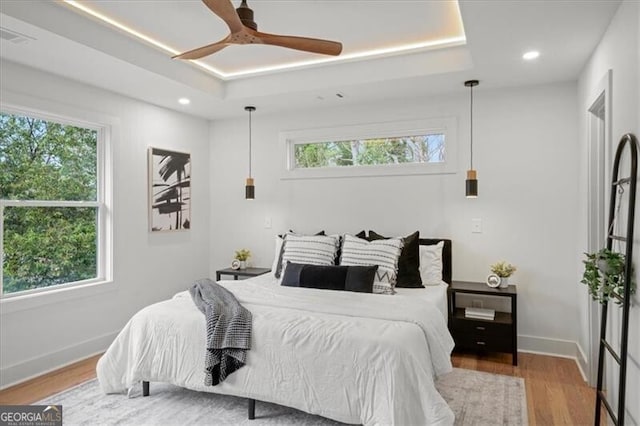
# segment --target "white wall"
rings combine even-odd
[[[24,309],[24,304],[14,300],[0,302],[0,386],[4,386],[98,352],[104,351],[129,318],[143,306],[168,298],[186,287],[195,279],[208,275],[209,237],[209,125],[207,121],[171,111],[15,64],[3,61],[1,65],[1,85],[2,101],[70,116],[104,117],[113,122],[113,213],[114,220],[113,285],[102,287],[99,295],[92,289],[73,289],[60,294],[45,294],[32,297],[28,304],[38,304],[36,308]],[[151,235],[147,230],[147,146],[163,147],[192,153],[193,194],[192,231]]]
[[[475,97],[474,161],[479,177],[479,199],[471,200],[464,198],[465,173],[469,160],[469,97],[461,82],[460,95],[432,98],[393,100],[372,104],[271,115],[258,108],[253,117],[254,176],[256,180],[256,200],[244,201],[244,180],[247,174],[248,138],[248,118],[214,121],[211,130],[211,271],[229,264],[235,249],[246,247],[254,253],[253,264],[271,266],[273,254],[273,235],[291,229],[301,232],[313,232],[323,229],[330,233],[355,233],[363,229],[373,229],[387,235],[405,235],[418,229],[423,237],[444,237],[453,239],[454,279],[483,281],[489,271],[487,265],[504,258],[520,267],[513,280],[518,284],[520,346],[532,350],[549,350],[575,356],[577,312],[575,304],[575,263],[578,206],[576,149],[577,145],[576,88],[574,83],[483,92],[481,85]],[[412,176],[302,180],[280,180],[281,154],[278,137],[280,131],[447,116],[456,116],[459,121],[459,166],[457,174]],[[471,234],[471,218],[482,218],[483,234]],[[264,229],[264,220],[272,218],[273,229]]]
[[[580,236],[578,252],[586,251],[587,245],[586,235],[587,227],[587,172],[588,108],[600,81],[608,70],[612,70],[612,116],[611,125],[614,151],[621,136],[629,131],[640,137],[640,110],[639,106],[640,92],[640,4],[636,1],[626,1],[621,4],[606,33],[580,75],[578,87],[578,107],[580,154],[579,204],[581,213],[579,224]],[[627,424],[640,424],[640,408],[637,403],[640,398],[640,293],[637,292],[633,299],[633,306],[630,315],[628,370],[627,379]],[[590,302],[584,286],[577,285],[579,310],[580,314],[579,343],[586,355],[589,351],[589,338],[591,333],[588,315]],[[620,323],[620,309],[614,306],[610,310],[612,314],[610,330],[618,330],[611,334],[614,347],[618,348]],[[636,212],[634,255],[634,264],[637,272],[640,265],[640,222]],[[612,399],[617,407],[616,392],[618,370],[610,371],[609,377],[616,379],[607,383]],[[611,179],[607,174],[607,182]]]

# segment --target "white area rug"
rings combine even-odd
[[[247,420],[247,399],[193,391],[166,384],[151,383],[151,397],[129,398],[125,395],[103,395],[95,379],[41,401],[40,404],[63,404],[63,420],[65,425],[247,425],[255,426],[270,425],[340,425],[340,423],[283,406],[256,401],[256,420]],[[455,370],[438,381],[437,387],[456,416],[456,425],[527,425],[527,416],[524,380],[520,378],[460,369]]]

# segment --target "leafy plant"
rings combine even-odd
[[[509,277],[518,269],[514,265],[510,264],[505,261],[501,261],[491,265],[491,271],[495,274],[502,278]]]
[[[593,299],[605,305],[614,294],[622,294],[624,290],[625,278],[625,257],[622,253],[613,252],[606,248],[602,248],[598,253],[584,253],[587,259],[583,261],[585,268],[581,282],[589,287],[589,292]],[[631,281],[631,294],[635,293],[635,282]],[[622,304],[616,298],[615,303]]]
[[[249,258],[251,257],[251,252],[247,249],[242,249],[235,251],[235,259],[237,259],[239,261],[245,261]]]
[[[93,201],[97,200],[97,148],[98,134],[96,130],[68,125],[20,115],[0,113],[0,200]],[[6,294],[97,277],[97,236],[96,207],[38,207],[8,206],[4,208],[3,223],[3,254],[2,258],[3,290]]]

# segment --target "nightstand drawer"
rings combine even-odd
[[[513,348],[513,343],[511,335],[508,333],[502,335],[483,333],[466,334],[460,333],[454,333],[454,340],[457,348],[474,349],[483,349],[488,351],[507,352],[511,352]]]
[[[452,319],[451,326],[452,334],[463,334],[484,335],[488,334],[497,335],[510,335],[512,329],[510,324],[487,321],[478,321],[467,319],[462,319],[457,318]]]

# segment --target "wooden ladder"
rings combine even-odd
[[[630,300],[633,275],[632,263],[637,172],[637,138],[631,133],[623,135],[619,143],[615,155],[609,211],[609,223],[607,241],[607,249],[612,250],[613,241],[619,241],[625,245],[624,290],[621,295],[613,291],[612,296],[622,305],[622,324],[620,348],[620,354],[617,353],[606,339],[607,319],[609,300],[605,300],[602,305],[602,313],[600,329],[595,418],[594,425],[600,426],[601,408],[603,403],[614,424],[618,426],[624,425],[627,357]],[[602,390],[603,382],[605,348],[619,366],[618,397],[617,416]],[[618,205],[621,199],[616,200],[619,191],[623,191],[623,185],[629,185],[628,196],[627,228],[625,236],[614,235]],[[630,150],[630,176],[625,178],[618,178],[620,163],[623,151],[628,146]]]

